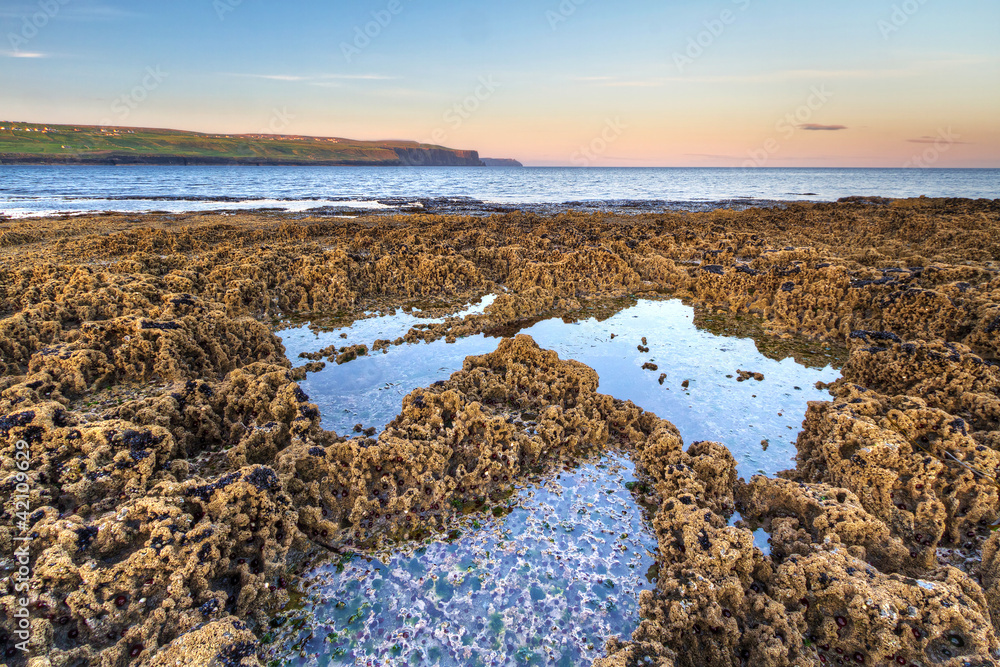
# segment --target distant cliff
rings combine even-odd
[[[415,147],[409,148],[397,147],[393,149],[402,165],[413,166],[483,166],[483,162],[476,151],[446,149],[442,148],[433,148]]]
[[[340,138],[263,134],[229,135],[197,133],[173,130],[118,127],[50,125],[0,121],[0,164],[144,165],[377,166],[484,166],[477,151],[452,149],[409,141],[360,141]]]
[[[482,158],[483,166],[492,167],[523,167],[524,165],[515,159],[505,158]]]

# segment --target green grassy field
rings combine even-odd
[[[251,163],[256,161],[273,163],[292,162],[391,164],[400,161],[400,151],[434,151],[445,156],[453,154],[456,160],[478,160],[478,155],[473,151],[461,151],[407,141],[387,141],[373,142],[344,139],[275,135],[222,135],[160,129],[91,126],[49,125],[0,121],[0,160],[25,162],[35,157],[44,162],[65,160],[98,161],[113,158],[186,158],[232,160]]]

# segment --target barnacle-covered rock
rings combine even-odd
[[[772,556],[782,560],[793,554],[808,555],[817,550],[828,551],[845,550],[854,557],[868,562],[885,572],[894,572],[906,569],[910,555],[902,540],[893,536],[885,524],[867,512],[853,492],[821,484],[809,485],[799,482],[755,476],[749,484],[739,486],[738,499],[742,516],[755,523],[760,523],[772,539]]]
[[[969,433],[964,421],[940,410],[928,407],[922,399],[903,396],[891,398],[853,385],[841,386],[833,403],[811,404],[798,443],[798,465],[793,477],[845,488],[855,493],[864,508],[886,524],[911,549],[911,556],[929,567],[941,546],[969,555],[978,551],[981,543],[980,522],[993,523],[1000,517],[1000,490],[994,482],[976,470],[994,471],[1000,464],[1000,452],[979,444]]]
[[[252,631],[239,619],[232,617],[205,624],[176,639],[152,657],[148,664],[152,667],[175,667],[179,665],[204,665],[208,667],[259,667],[262,663],[258,660],[260,651],[259,641]]]
[[[268,603],[281,603],[294,549],[351,549],[363,542],[426,531],[466,505],[489,501],[534,466],[611,445],[631,452],[643,481],[635,493],[651,506],[659,546],[657,591],[643,594],[643,622],[631,640],[611,640],[605,665],[799,665],[828,663],[996,664],[1000,601],[997,547],[998,402],[1000,343],[1000,204],[994,201],[857,199],[837,203],[633,216],[515,213],[475,219],[428,215],[376,217],[350,221],[251,214],[117,215],[7,221],[0,233],[0,551],[13,553],[18,476],[13,457],[19,440],[30,450],[31,613],[33,661],[47,665],[256,664],[260,617]],[[320,429],[318,410],[295,383],[326,358],[341,363],[394,346],[474,335],[510,336],[539,317],[604,318],[641,295],[684,297],[701,309],[756,316],[768,330],[850,343],[850,358],[831,402],[811,405],[798,444],[797,467],[779,479],[739,483],[726,443],[695,443],[686,450],[675,428],[638,406],[598,394],[596,373],[520,338],[503,341],[494,354],[471,358],[448,382],[410,392],[397,419],[378,437],[348,439]],[[324,350],[294,372],[274,331],[292,317],[346,322],[399,307],[444,320],[415,326],[403,336]],[[0,584],[0,636],[11,634],[14,582]],[[457,306],[496,293],[486,312],[453,318]],[[770,531],[771,555],[756,550],[749,525]],[[731,521],[739,499],[744,521]]]

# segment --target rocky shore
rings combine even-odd
[[[11,666],[257,665],[269,616],[285,602],[296,572],[311,554],[424,535],[460,506],[500,496],[527,470],[612,444],[630,451],[643,482],[634,492],[653,508],[660,572],[657,589],[642,594],[642,621],[633,636],[610,641],[601,666],[1000,665],[1000,497],[1000,201],[865,199],[829,204],[642,215],[509,213],[490,217],[394,215],[346,220],[283,214],[96,216],[0,221],[0,569],[0,659]],[[642,294],[684,298],[701,309],[753,317],[774,336],[795,334],[846,345],[850,354],[829,401],[811,404],[798,443],[797,466],[776,479],[739,480],[726,443],[683,443],[675,427],[638,406],[598,393],[596,372],[515,335],[522,324],[547,317],[586,318]],[[368,349],[484,332],[507,336],[495,353],[466,359],[462,372],[404,398],[399,416],[378,439],[323,431],[317,408],[296,384],[312,367],[289,364],[276,331],[289,318],[319,322],[404,307],[435,313],[490,293],[500,295],[483,313],[426,325]],[[27,600],[30,653],[18,651],[21,601]],[[761,527],[772,537],[769,556],[755,548],[751,529]],[[28,575],[21,583],[15,552],[28,536]],[[349,363],[351,350],[330,349],[310,360]],[[520,422],[527,413],[537,425],[529,433]]]

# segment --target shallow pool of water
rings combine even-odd
[[[460,519],[451,533],[389,552],[361,554],[316,568],[303,577],[309,585],[299,603],[283,613],[269,649],[273,665],[585,665],[601,654],[605,640],[614,635],[628,636],[638,626],[638,591],[653,587],[655,539],[627,487],[635,471],[628,458],[612,454],[519,487],[503,509]],[[790,357],[778,361],[761,354],[752,339],[716,335],[694,325],[694,310],[676,300],[643,300],[602,321],[547,319],[522,330],[543,347],[596,369],[601,392],[629,400],[677,425],[687,445],[696,440],[722,441],[736,457],[740,475],[772,474],[793,465],[794,445],[809,401],[829,399],[828,392],[814,388],[817,382],[831,383],[840,373],[831,366],[810,369]],[[460,371],[465,357],[493,352],[500,340],[479,335],[448,343],[444,340],[399,346],[312,374],[299,384],[320,407],[325,428],[348,434],[357,423],[380,431],[398,414],[403,396]],[[396,339],[416,324],[434,321],[399,312],[392,316],[367,318],[349,327],[319,332],[303,327],[282,332],[289,358],[334,345],[372,344],[376,339]],[[766,534],[759,530],[754,539],[767,552]],[[739,370],[761,375],[739,382]]]
[[[563,358],[575,359],[596,370],[601,380],[597,391],[630,401],[677,426],[687,446],[696,441],[721,441],[736,457],[739,474],[747,478],[759,472],[771,476],[794,465],[795,443],[809,402],[829,400],[829,392],[815,388],[817,382],[830,383],[841,376],[834,367],[809,368],[788,357],[779,361],[761,355],[752,339],[720,336],[694,326],[694,309],[677,300],[661,301],[644,300],[602,322],[593,319],[570,324],[550,319],[525,330],[542,348],[555,350]],[[752,379],[739,382],[738,370],[764,374],[763,382]],[[644,336],[649,353],[638,351]],[[658,366],[656,371],[642,369],[647,362]],[[662,386],[658,378],[665,373]]]
[[[435,540],[404,552],[357,555],[317,568],[306,576],[309,584],[300,608],[285,612],[274,635],[269,660],[278,665],[433,665],[452,666],[588,664],[603,653],[604,640],[613,635],[629,635],[637,623],[639,591],[655,587],[652,552],[657,547],[645,518],[625,485],[634,480],[634,467],[626,457],[612,453],[569,470],[559,470],[518,489],[507,503],[492,513],[469,515],[459,521],[449,540]]]
[[[375,313],[366,313],[362,319],[355,320],[350,326],[320,330],[313,329],[308,325],[284,329],[279,334],[286,349],[286,355],[295,364],[302,363],[299,354],[315,352],[330,345],[349,346],[364,344],[371,346],[375,340],[394,340],[405,335],[412,328],[424,324],[432,324],[444,322],[447,318],[441,317],[435,318],[422,316],[419,310],[407,312],[400,308],[390,315],[379,316]],[[462,318],[467,315],[483,313],[496,299],[496,295],[487,295],[478,302],[471,304],[449,317]]]
[[[600,378],[599,391],[630,401],[677,425],[686,443],[707,439],[724,443],[737,459],[739,473],[746,478],[759,472],[769,475],[793,466],[794,446],[809,401],[829,400],[828,391],[815,389],[816,382],[830,383],[841,375],[834,367],[808,368],[789,357],[779,361],[761,355],[752,339],[720,336],[694,326],[694,309],[676,300],[643,300],[603,321],[593,319],[567,323],[560,319],[545,320],[523,330],[543,348],[556,350],[562,359],[575,359],[597,370]],[[332,364],[299,384],[320,409],[325,428],[348,434],[357,423],[380,431],[398,415],[402,397],[417,388],[427,387],[461,369],[465,357],[495,351],[500,339],[478,335],[449,344],[443,340],[396,347],[338,366]],[[359,344],[401,336],[413,322],[426,322],[401,312],[394,317],[363,320],[351,327],[318,333],[304,327],[281,332],[290,358],[297,363],[297,354],[336,344]],[[763,374],[764,380],[738,381],[738,369]],[[649,353],[638,350],[644,336]],[[656,371],[642,369],[647,362],[658,366]]]

